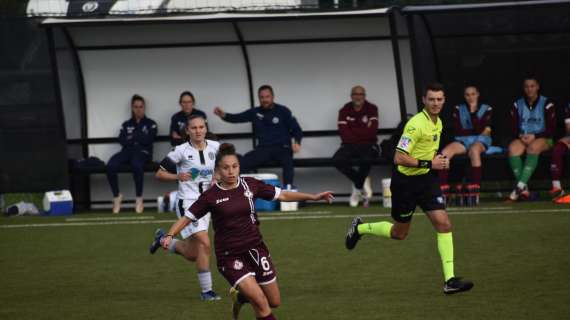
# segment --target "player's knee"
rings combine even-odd
[[[182,252],[182,254],[184,257],[186,259],[191,262],[196,262],[197,258],[197,255],[193,252],[190,250],[186,250]]]
[[[524,146],[523,146],[519,143],[514,141],[509,144],[508,149],[509,155],[514,156],[522,154],[524,150]]]
[[[395,231],[397,232],[392,232],[391,237],[396,240],[405,240],[407,238],[408,232],[406,231]]]
[[[201,242],[200,244],[201,250],[207,254],[209,254],[209,253],[211,249],[211,247],[209,242]]]
[[[477,159],[480,157],[481,151],[480,149],[475,147],[471,147],[468,152],[468,154],[469,158],[474,159],[474,158]]]
[[[450,221],[448,220],[444,221],[442,221],[438,222],[437,229],[438,232],[443,233],[451,232],[452,230],[452,225]]]
[[[269,303],[265,295],[261,292],[257,294],[249,299],[251,304],[253,308],[262,311],[266,311],[270,309]]]
[[[538,144],[532,144],[528,146],[526,151],[527,151],[528,154],[538,154],[542,151],[543,147],[542,145]]]
[[[119,163],[117,162],[113,162],[109,161],[106,167],[107,172],[111,173],[115,173],[118,172],[119,168]]]
[[[144,164],[140,163],[132,163],[131,166],[132,171],[136,173],[144,173]]]
[[[280,297],[275,297],[269,300],[269,306],[274,309],[279,307],[281,305],[281,301]]]

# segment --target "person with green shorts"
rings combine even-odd
[[[364,223],[360,217],[355,217],[348,230],[345,241],[346,248],[352,250],[363,235],[373,235],[390,239],[404,240],[410,228],[413,214],[418,204],[428,217],[437,233],[437,241],[438,249],[442,263],[444,278],[444,293],[451,294],[470,290],[474,285],[471,281],[454,276],[454,252],[451,222],[445,209],[445,205],[438,177],[432,170],[441,170],[449,167],[449,159],[437,153],[439,147],[442,128],[442,122],[439,116],[445,101],[443,86],[437,83],[427,85],[423,98],[424,109],[409,120],[405,126],[397,146],[394,158],[395,167],[393,171],[390,188],[392,193],[392,216],[394,223],[385,221],[372,223]]]
[[[511,109],[512,129],[514,138],[509,145],[508,149],[510,165],[517,183],[514,189],[506,201],[511,202],[529,198],[528,182],[537,167],[540,153],[549,150],[553,144],[553,137],[556,126],[556,116],[555,107],[552,101],[548,98],[539,94],[540,85],[537,79],[533,77],[525,77],[523,84],[524,96],[515,101]],[[526,158],[523,165],[522,155],[526,153]]]

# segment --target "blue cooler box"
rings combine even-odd
[[[267,184],[275,186],[280,186],[280,180],[276,174],[265,174],[262,173],[258,174],[245,174],[240,176],[245,177],[251,177],[262,181]],[[255,203],[255,207],[257,211],[276,211],[278,203],[277,201],[268,201],[260,199],[256,199]]]
[[[45,193],[43,200],[43,205],[45,214],[52,216],[56,216],[71,215],[73,212],[73,202],[71,194],[68,190],[61,190],[59,191],[50,191]]]

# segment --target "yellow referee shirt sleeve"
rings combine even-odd
[[[421,136],[420,129],[411,121],[409,121],[404,128],[404,130],[396,147],[397,150],[406,154],[410,154],[413,150],[416,144],[419,140]]]

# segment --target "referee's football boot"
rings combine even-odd
[[[202,301],[212,301],[221,300],[221,297],[212,290],[206,292],[202,292],[200,296]]]
[[[446,294],[453,294],[461,292],[468,291],[474,286],[473,282],[470,281],[459,277],[454,277],[446,281],[444,285],[443,292]]]
[[[348,250],[352,250],[356,245],[359,240],[360,240],[361,236],[358,232],[358,225],[362,224],[363,222],[361,218],[359,217],[355,217],[352,221],[347,232],[345,241],[345,245]]]
[[[229,292],[232,300],[232,320],[237,320],[241,309],[243,305],[243,303],[239,301],[239,292],[236,288],[231,287]]]
[[[165,235],[163,230],[159,228],[159,229],[156,230],[154,234],[154,238],[149,248],[149,250],[150,254],[154,254],[161,245],[161,241],[164,236]]]

